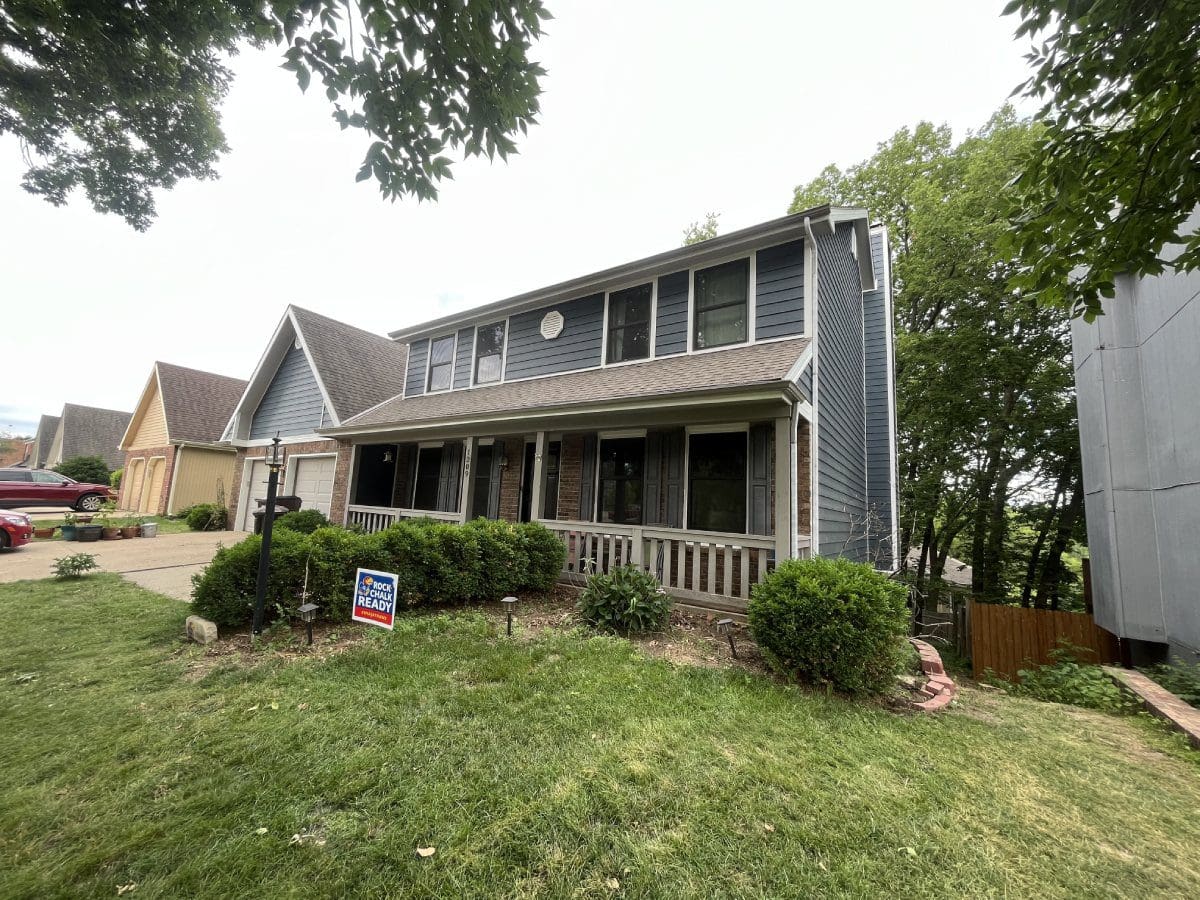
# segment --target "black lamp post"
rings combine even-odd
[[[738,658],[734,641],[733,630],[734,621],[730,618],[723,618],[717,622],[717,629],[719,634],[727,637],[731,652],[732,658]]]
[[[512,629],[513,611],[518,601],[517,597],[511,596],[507,596],[501,600],[502,606],[506,613],[507,625],[507,635],[511,637],[512,633]]]
[[[311,646],[313,642],[313,622],[318,609],[318,605],[311,603],[304,603],[298,609],[298,613],[302,621],[305,623],[307,632],[307,645]]]
[[[279,471],[283,464],[280,452],[280,438],[278,432],[272,440],[271,456],[266,460],[269,470],[266,504],[263,517],[262,534],[253,620],[252,637],[256,638],[262,633],[266,590],[268,578],[271,540]]]

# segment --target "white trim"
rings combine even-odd
[[[755,261],[757,248],[749,251],[707,261],[702,265],[689,268],[688,310],[689,314],[688,328],[687,353],[692,354],[721,350],[750,345],[754,343],[752,326],[753,322],[751,311],[756,302],[756,287],[754,280],[756,270]],[[747,308],[746,328],[747,340],[724,344],[715,347],[695,348],[695,330],[694,326],[696,315],[695,276],[698,271],[703,271],[740,260],[748,260],[747,289],[746,300]],[[789,339],[797,337],[793,334]]]
[[[685,426],[685,432],[690,435],[697,434],[731,433],[744,431],[748,433],[750,426],[750,422],[735,422],[737,423],[715,424],[711,425]]]
[[[602,323],[601,364],[598,368],[610,368],[635,363],[644,363],[656,358],[654,345],[655,337],[655,324],[657,305],[657,287],[658,277],[649,280],[643,279],[628,283],[616,285],[604,291],[603,319]],[[607,358],[610,327],[611,295],[647,285],[651,286],[651,301],[649,313],[649,322],[647,356],[635,359],[628,359],[610,363]]]
[[[811,308],[811,342],[813,374],[811,397],[809,473],[810,483],[810,555],[820,555],[819,531],[820,510],[819,497],[818,414],[819,410],[819,359],[818,355],[819,331],[818,311],[819,307],[819,253],[808,216],[804,220],[806,235],[805,246],[811,248],[811,267],[806,257],[806,272],[811,271],[813,286]],[[806,328],[810,319],[806,314]],[[806,297],[806,310],[809,305]]]
[[[266,464],[266,458],[262,456],[248,456],[243,457],[243,471],[241,477],[238,505],[235,515],[234,528],[239,531],[245,530],[244,525],[252,474],[255,461],[262,461]]]
[[[133,413],[118,445],[119,450],[126,451],[139,449],[126,446],[132,437],[131,433],[146,401],[146,393],[152,382],[156,383],[160,404],[163,410],[163,421],[167,445],[171,443],[169,433],[169,425],[165,413],[165,405],[162,400],[161,382],[158,371],[158,362],[156,361],[153,365],[151,374],[147,381],[139,398],[139,402]]]
[[[425,449],[439,449],[445,446],[446,441],[440,440],[436,441],[426,441],[418,442],[418,450]]]
[[[624,429],[600,431],[596,431],[597,440],[616,440],[630,438],[645,438],[648,432],[647,428],[635,428],[631,429]]]
[[[511,316],[505,316],[505,330],[504,341],[502,350],[501,371],[501,376],[498,382],[494,383],[504,383],[507,379],[507,368],[508,358],[509,338],[511,330]],[[492,381],[487,384],[493,384]]]
[[[424,395],[450,392],[454,390],[455,368],[457,362],[458,332],[454,331],[449,334],[444,334],[429,339],[427,354],[423,391]],[[450,364],[451,368],[451,375],[449,387],[435,389],[431,388],[430,376],[432,365],[432,346],[434,342],[442,341],[448,338],[453,341],[453,345]]]
[[[886,343],[887,377],[887,397],[889,416],[890,497],[891,501],[892,557],[891,568],[897,568],[902,555],[899,546],[898,447],[894,347],[894,333],[890,257],[890,237],[886,225],[879,225],[882,236],[882,251],[883,285],[877,285],[877,289],[882,289],[884,297],[884,311]]]
[[[649,336],[649,359],[657,359],[657,329],[658,297],[660,276],[656,276],[651,281],[652,288],[651,297],[650,329]]]
[[[164,508],[164,514],[170,515],[173,505],[177,481],[176,477],[178,473],[181,459],[184,451],[187,445],[181,444],[175,448],[175,452],[172,462],[167,502]]]
[[[602,319],[601,325],[602,329],[601,340],[600,364],[603,368],[607,363],[608,338],[609,324],[610,296],[611,291],[606,291],[603,296]]]
[[[286,446],[301,443],[326,442],[337,440],[329,435],[314,432],[307,434],[284,436],[280,435],[280,446]],[[251,440],[231,441],[230,443],[235,447],[244,449],[262,447],[270,447],[273,443],[274,438],[261,438]]]
[[[811,342],[804,349],[796,361],[784,377],[785,381],[794,383],[798,382],[808,364],[813,359],[813,346]]]
[[[746,327],[748,342],[753,343],[757,336],[757,318],[756,314],[757,300],[757,258],[759,251],[755,250],[750,254],[749,263],[747,294],[747,314]]]

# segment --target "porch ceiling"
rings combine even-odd
[[[771,390],[781,395],[792,383],[786,378],[809,344],[805,337],[696,354],[675,356],[629,364],[407,398],[394,398],[347,421],[342,427],[321,430],[332,435],[426,428],[441,425],[493,420],[510,413],[524,419],[543,414],[585,413],[598,407],[661,399],[664,407],[679,403],[688,395],[747,395],[747,399],[765,399]]]

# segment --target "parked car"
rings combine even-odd
[[[23,514],[5,509],[0,509],[0,549],[19,547],[31,541],[33,536],[33,526],[29,517]]]
[[[60,507],[71,507],[78,511],[93,512],[99,510],[107,500],[116,500],[118,495],[110,486],[78,482],[68,477],[52,471],[17,467],[0,468],[0,507],[20,508],[37,506]]]

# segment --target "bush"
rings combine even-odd
[[[190,530],[201,531],[225,530],[227,518],[227,511],[224,506],[213,503],[205,504],[198,504],[188,509],[185,514],[187,524]]]
[[[119,491],[123,476],[123,468],[118,468],[110,474],[108,481],[109,485],[115,490]]]
[[[206,569],[193,577],[193,608],[195,613],[226,627],[236,627],[251,621],[256,588],[261,536],[253,535],[232,546],[220,548]],[[308,536],[282,530],[272,538],[265,605],[266,621],[271,622],[282,615],[292,615],[299,604],[304,581],[305,567],[309,560],[310,544]],[[345,602],[349,606],[349,593]]]
[[[64,579],[80,577],[99,567],[94,555],[86,553],[79,553],[55,559],[52,569],[54,576],[60,579]]]
[[[78,482],[104,485],[109,483],[110,471],[104,459],[99,456],[77,456],[64,461],[53,470]]]
[[[274,519],[273,528],[284,528],[301,533],[310,534],[323,527],[329,526],[329,521],[325,515],[316,509],[301,509],[301,510],[289,512]]]
[[[906,611],[907,589],[866,565],[840,559],[818,557],[805,560],[787,560],[752,589],[748,612],[752,635],[770,665],[779,673],[817,684],[825,684],[852,695],[883,693],[892,685],[903,660],[903,640],[909,623]]]
[[[1055,663],[1017,672],[1019,681],[1007,686],[1011,693],[1042,701],[1053,702],[1112,712],[1132,709],[1135,705],[1103,671],[1099,665],[1084,663],[1078,659],[1082,649],[1061,641],[1059,646],[1049,654]]]
[[[517,594],[525,588],[529,579],[530,561],[521,533],[512,522],[479,518],[466,524],[463,529],[471,535],[477,544],[484,578],[480,581],[474,596],[478,599],[488,599],[497,600],[505,596]]]
[[[584,621],[593,626],[605,630],[625,632],[642,632],[660,629],[666,622],[670,614],[671,600],[653,576],[636,565],[630,564],[615,568],[608,574],[596,574],[589,577],[577,604],[577,609]]]
[[[1176,658],[1172,663],[1156,665],[1147,669],[1146,674],[1165,689],[1175,694],[1190,705],[1200,708],[1200,663],[1188,664]]]
[[[540,523],[531,522],[518,525],[517,530],[523,543],[528,562],[524,588],[531,591],[548,592],[557,581],[564,567],[566,556],[566,548],[556,534]]]

